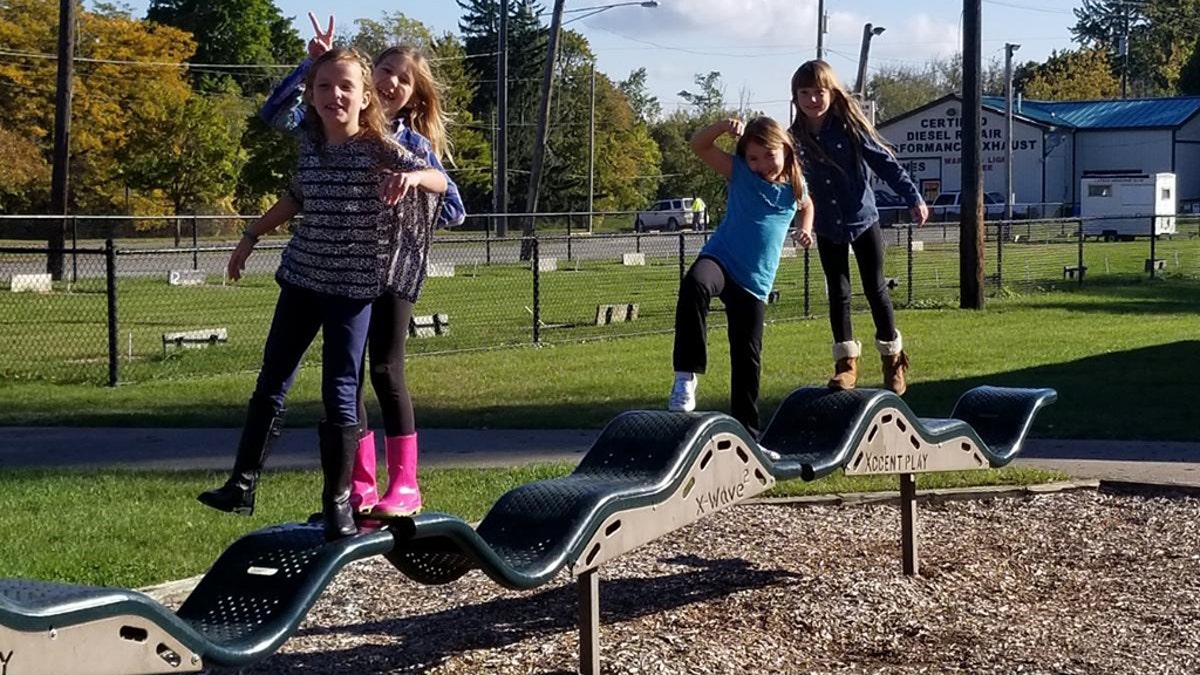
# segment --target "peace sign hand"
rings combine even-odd
[[[308,16],[315,32],[315,37],[310,40],[307,46],[308,56],[314,60],[326,52],[332,49],[334,36],[334,19],[333,14],[329,16],[328,26],[327,30],[323,32],[314,13],[309,11]]]

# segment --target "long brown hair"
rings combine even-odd
[[[420,49],[407,45],[398,45],[386,49],[375,58],[373,65],[377,66],[384,60],[394,55],[398,55],[409,63],[413,78],[413,91],[408,101],[400,112],[412,128],[429,140],[435,154],[440,158],[448,156],[451,151],[451,145],[447,130],[446,116],[441,105],[441,88],[434,77],[428,59]]]
[[[806,192],[801,162],[790,137],[783,127],[771,117],[761,116],[749,121],[745,126],[736,146],[736,154],[745,160],[748,143],[754,142],[770,151],[783,149],[784,165],[783,171],[799,205],[803,200]]]
[[[368,100],[367,106],[358,112],[359,118],[360,134],[368,138],[379,141],[387,148],[396,147],[396,143],[389,132],[378,94],[372,81],[372,68],[368,60],[357,51],[351,48],[337,47],[324,53],[316,60],[306,76],[304,98],[305,106],[305,119],[310,121],[309,130],[320,142],[325,143],[325,137],[319,114],[312,102],[312,97],[317,75],[321,68],[329,63],[342,62],[352,62],[359,66],[362,74],[364,93]]]
[[[831,66],[823,60],[812,60],[800,65],[791,78],[791,98],[795,111],[795,119],[790,129],[792,135],[808,155],[823,163],[836,165],[826,154],[806,124],[797,96],[797,90],[804,88],[819,88],[829,90],[831,99],[828,113],[844,126],[850,138],[857,162],[861,164],[863,143],[869,138],[890,153],[892,147],[878,132],[862,110],[857,100],[848,93],[838,80]]]

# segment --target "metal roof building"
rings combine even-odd
[[[1200,202],[1200,96],[1102,101],[1014,101],[1013,188],[1016,203],[1077,203],[1080,180],[1085,173],[1126,173],[1145,174],[1167,172],[1176,173],[1180,211]],[[961,98],[950,94],[879,125],[880,131],[893,145],[930,202],[940,192],[959,190],[961,153]],[[985,191],[1003,194],[1005,187],[1004,98],[983,97],[983,154]]]

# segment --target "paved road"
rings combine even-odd
[[[0,427],[0,468],[27,467],[92,467],[113,466],[164,469],[228,469],[238,437],[237,429],[160,429]],[[1017,464],[1061,470],[1074,477],[1111,479],[1200,485],[1200,442],[1031,439]],[[598,434],[598,430],[492,430],[428,429],[420,431],[423,467],[499,467],[546,461],[578,461]],[[312,429],[292,429],[284,433],[270,461],[273,467],[313,467],[317,466],[316,435]]]
[[[654,233],[640,236],[581,236],[572,238],[569,247],[565,237],[543,240],[540,244],[540,257],[556,258],[560,268],[568,267],[572,260],[620,260],[623,253],[642,252],[649,258],[677,258],[679,254],[679,238],[674,233]],[[169,244],[141,245],[135,240],[118,241],[118,249],[124,251],[117,259],[117,276],[122,277],[165,277],[170,270],[198,268],[209,272],[209,283],[220,283],[229,255],[229,250],[171,253],[155,251]],[[513,264],[520,262],[520,241],[512,239],[461,243],[447,237],[435,243],[430,256],[430,263],[452,263],[461,269],[486,262]],[[102,254],[89,253],[66,257],[65,268],[68,273],[75,272],[78,279],[102,279],[106,276],[104,258]],[[45,269],[44,255],[18,256],[3,253],[0,257],[0,278],[7,278],[14,274],[44,273]],[[930,224],[914,232],[914,240],[929,243],[957,243],[958,237],[957,225]],[[279,266],[280,249],[263,247],[253,255],[248,265],[250,273],[270,273]],[[685,238],[685,258],[691,260],[705,243],[704,236],[689,234]],[[884,239],[889,245],[906,246],[905,229],[884,229]],[[222,243],[206,242],[200,248],[218,248]],[[230,247],[237,242],[229,241],[223,246]]]

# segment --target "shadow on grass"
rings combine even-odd
[[[1147,315],[1200,314],[1200,280],[1176,278],[1152,280],[1148,278],[1088,281],[1082,286],[1063,285],[1057,289],[1075,298],[1070,301],[1035,302],[1039,309],[1060,309],[1066,311],[1118,315]]]
[[[387,634],[397,641],[387,645],[369,645],[319,653],[275,655],[259,666],[239,671],[245,673],[336,672],[375,673],[426,672],[442,665],[449,657],[466,651],[499,649],[525,640],[578,630],[577,588],[573,585],[518,595],[501,590],[506,596],[485,602],[422,615],[389,618],[331,629],[309,628],[301,631],[298,636],[371,635]],[[741,559],[708,560],[694,556],[683,556],[663,561],[688,566],[694,570],[656,577],[604,580],[601,584],[601,622],[605,625],[627,621],[696,603],[722,598],[748,589],[795,584],[800,576],[786,570],[759,570]],[[544,670],[541,675],[574,671]]]
[[[1200,341],[1181,341],[1172,343],[1087,357],[1072,361],[960,379],[913,383],[905,399],[919,415],[934,417],[948,415],[957,399],[967,389],[984,384],[1017,387],[1049,387],[1058,390],[1059,400],[1039,415],[1032,430],[1035,436],[1063,438],[1122,439],[1152,438],[1158,440],[1200,441],[1194,414],[1185,412],[1194,407],[1196,381],[1200,374]]]

